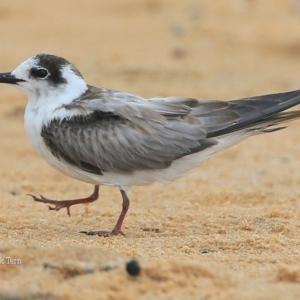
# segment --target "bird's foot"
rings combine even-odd
[[[49,210],[53,210],[58,211],[63,208],[66,208],[67,210],[68,215],[70,216],[70,207],[75,204],[79,204],[74,202],[73,200],[65,200],[61,201],[48,199],[41,195],[38,197],[34,195],[30,194],[29,194],[34,200],[34,201],[48,204],[55,205],[53,206],[48,206]]]
[[[62,201],[48,199],[41,195],[38,197],[34,195],[30,194],[27,195],[31,196],[34,200],[34,201],[43,203],[48,204],[55,205],[53,206],[48,206],[49,210],[53,210],[58,211],[63,208],[66,208],[67,210],[68,215],[70,216],[70,208],[72,205],[81,204],[85,204],[93,202],[97,200],[98,199],[99,191],[99,187],[97,184],[92,195],[86,198],[69,200],[60,200]]]
[[[125,236],[125,234],[120,230],[115,230],[115,229],[111,231],[80,231],[80,233],[83,233],[87,235],[96,235],[102,237],[108,237],[117,235],[121,235]]]

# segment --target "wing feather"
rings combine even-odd
[[[266,128],[271,121],[275,123],[298,117],[299,113],[291,115],[286,114],[280,118],[278,113],[300,102],[300,91],[247,98],[230,101],[207,100],[199,99],[174,97],[162,98],[157,97],[147,100],[141,97],[116,91],[89,86],[88,92],[68,105],[63,105],[64,109],[77,111],[81,114],[61,120],[55,119],[43,127],[42,135],[47,146],[58,159],[63,160],[85,171],[100,175],[104,172],[128,173],[138,170],[164,169],[171,165],[173,161],[184,156],[202,151],[217,144],[219,136],[240,130],[253,130],[254,125],[263,132],[267,132]]]

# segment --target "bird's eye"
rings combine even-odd
[[[47,70],[43,68],[38,68],[40,69],[33,69],[32,72],[32,76],[33,76],[37,78],[43,79],[47,77],[49,73],[48,72]]]

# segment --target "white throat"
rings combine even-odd
[[[46,159],[50,163],[47,158],[51,156],[45,146],[41,135],[42,127],[55,118],[62,119],[74,116],[79,113],[77,110],[67,109],[63,106],[70,104],[86,92],[88,88],[86,83],[83,78],[73,73],[69,66],[66,66],[62,73],[67,82],[56,86],[51,86],[47,84],[44,88],[39,87],[39,90],[33,89],[29,90],[27,85],[22,83],[19,87],[28,97],[28,103],[26,107],[24,118],[25,128],[30,141],[33,147],[37,152],[40,155]]]

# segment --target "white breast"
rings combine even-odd
[[[41,135],[42,128],[45,123],[45,114],[47,113],[48,119],[54,113],[50,110],[45,111],[44,107],[41,107],[37,110],[29,103],[26,108],[24,119],[25,127],[28,137],[35,151],[51,166],[70,177],[78,180],[83,181],[94,184],[98,184],[98,181],[96,181],[83,174],[80,170],[78,170],[74,167],[66,163],[59,160],[54,156],[52,154],[47,147]]]

